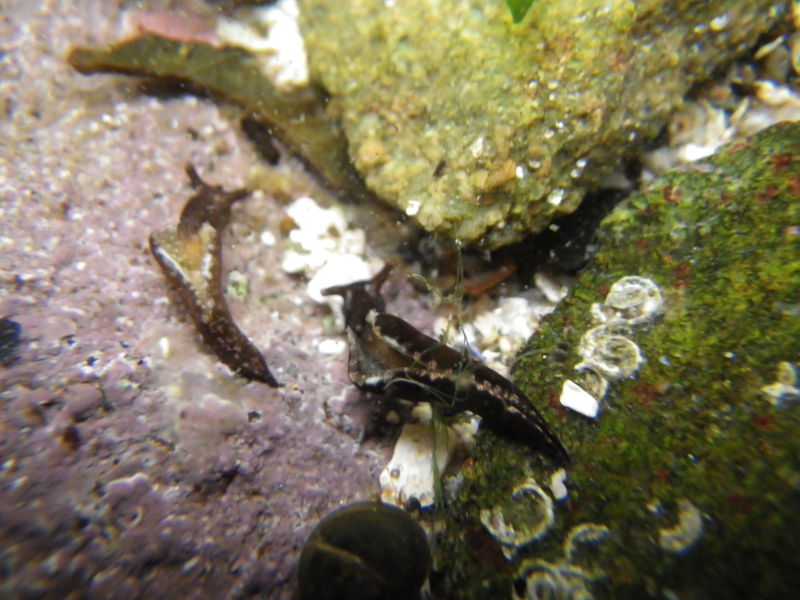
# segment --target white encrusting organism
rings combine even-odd
[[[579,342],[578,353],[582,359],[574,368],[581,376],[583,386],[569,379],[564,382],[559,402],[564,406],[591,418],[598,418],[600,403],[607,391],[610,381],[632,377],[644,362],[644,358],[638,345],[631,339],[635,329],[653,321],[664,313],[664,302],[660,289],[652,280],[639,276],[626,276],[615,282],[611,287],[603,303],[596,303],[591,306],[591,314],[597,325],[586,332]]]

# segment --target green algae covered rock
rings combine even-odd
[[[784,124],[724,150],[709,161],[663,177],[621,205],[602,225],[598,258],[580,277],[570,297],[546,320],[519,357],[513,378],[544,413],[571,454],[572,465],[567,471],[568,497],[555,505],[555,524],[545,536],[519,552],[505,572],[485,570],[480,574],[502,593],[516,576],[519,585],[539,586],[541,597],[575,597],[543,594],[542,590],[578,587],[597,598],[786,598],[800,587],[800,380],[800,125]],[[547,489],[552,474],[538,466],[525,469],[522,449],[483,441],[454,512],[461,521],[446,521],[453,532],[479,520],[480,511],[507,501],[510,490],[533,475]],[[570,380],[587,389],[598,389],[591,365],[604,372],[608,385],[596,421],[559,406],[564,382]],[[634,373],[614,378],[613,370],[627,362],[624,343],[609,344],[593,355],[588,349],[597,329],[612,324],[617,316],[616,332],[636,344],[641,358]],[[643,295],[652,310],[648,317],[619,298],[620,281],[631,283],[631,276],[656,283],[657,291]],[[439,545],[459,572],[480,572],[477,567],[464,568],[463,545]],[[471,577],[452,574],[451,586],[470,586]]]
[[[521,25],[515,25],[503,0],[402,0],[355,0],[345,3],[326,0],[304,0],[301,4],[301,27],[307,44],[312,75],[332,93],[331,111],[342,120],[356,166],[379,197],[414,217],[424,228],[470,243],[496,248],[544,228],[554,216],[575,210],[585,190],[603,185],[611,173],[621,171],[621,159],[638,151],[642,142],[655,134],[692,84],[709,76],[717,66],[752,44],[776,17],[773,0],[700,1],[690,0],[542,0],[534,3]]]

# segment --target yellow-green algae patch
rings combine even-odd
[[[463,471],[465,482],[455,502],[441,516],[446,533],[436,548],[436,563],[444,567],[436,589],[446,597],[470,598],[490,589],[496,598],[511,597],[511,586],[527,559],[556,563],[563,558],[562,542],[571,529],[586,522],[609,528],[607,539],[590,548],[603,576],[582,580],[594,598],[772,598],[791,597],[800,584],[800,514],[797,509],[800,480],[800,397],[786,396],[778,404],[765,390],[779,378],[783,363],[800,364],[800,125],[782,124],[726,149],[710,160],[663,177],[625,202],[603,222],[596,261],[582,274],[571,296],[547,319],[520,355],[513,377],[554,428],[573,458],[567,479],[568,499],[555,505],[555,528],[508,564],[500,561],[480,526],[480,511],[507,499],[516,485],[531,476],[546,483],[549,472],[522,448],[482,432],[472,465]],[[603,300],[614,282],[633,273],[655,280],[664,296],[663,316],[635,331],[646,361],[633,377],[615,381],[604,398],[599,420],[590,420],[557,405],[563,380],[575,376],[580,337],[591,327],[590,304]]]
[[[600,187],[612,173],[620,171],[622,159],[639,151],[642,142],[655,134],[692,84],[709,76],[714,68],[752,44],[775,18],[774,0],[731,0],[704,2],[685,0],[551,0],[536,2],[522,23],[516,26],[503,0],[405,0],[401,2],[305,0],[301,4],[301,29],[306,40],[312,75],[333,94],[329,112],[340,118],[349,140],[351,157],[373,191],[417,220],[424,228],[467,242],[496,248],[544,228],[554,216],[574,211],[586,189]]]

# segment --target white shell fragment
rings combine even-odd
[[[533,478],[529,478],[514,489],[508,501],[491,509],[482,509],[480,514],[481,522],[500,544],[505,555],[509,559],[521,548],[543,537],[553,525],[555,520],[552,500]]]
[[[364,230],[349,227],[343,212],[337,207],[324,208],[311,197],[305,196],[297,199],[285,208],[287,213],[294,223],[294,227],[289,233],[290,246],[282,254],[281,267],[287,273],[304,275],[309,278],[307,293],[316,303],[328,305],[336,321],[337,328],[344,328],[344,318],[342,311],[343,299],[339,296],[322,296],[320,290],[337,285],[344,285],[372,277],[375,265],[365,258],[366,250],[366,235]]]
[[[559,302],[565,298],[569,291],[569,282],[563,277],[557,277],[542,271],[537,271],[534,275],[534,281],[537,288],[543,293],[547,300],[555,304]]]
[[[552,311],[554,306],[543,297],[539,289],[523,291],[518,295],[501,298],[490,308],[479,313],[469,322],[457,322],[453,319],[439,318],[434,325],[434,334],[445,340],[449,340],[457,344],[463,341],[471,347],[469,351],[479,350],[480,360],[488,366],[503,375],[507,375],[509,366],[513,359],[538,326],[540,317]]]
[[[286,208],[286,213],[295,222],[295,227],[289,233],[291,248],[284,252],[281,265],[284,271],[294,274],[300,273],[311,276],[336,255],[350,255],[363,256],[366,248],[366,233],[360,229],[350,229],[342,211],[336,207],[322,208],[312,197],[299,197]]]
[[[416,498],[424,509],[435,504],[435,491],[434,469],[440,474],[444,472],[457,450],[470,445],[478,427],[479,419],[475,418],[467,422],[450,426],[427,423],[406,423],[395,446],[392,459],[380,475],[381,495],[383,502],[401,507],[412,498]],[[433,461],[434,455],[436,462],[435,467]],[[436,431],[435,441],[433,435]]]
[[[668,126],[669,144],[656,149],[644,157],[645,170],[643,176],[646,181],[681,164],[704,158],[716,152],[722,145],[741,140],[782,121],[800,121],[800,94],[793,82],[800,71],[800,54],[797,31],[791,34],[779,35],[756,50],[751,61],[745,64],[737,63],[713,85],[708,86],[692,100],[688,100],[672,117]],[[735,27],[736,17],[733,11],[725,11],[708,22],[709,30],[725,35]],[[755,94],[743,94],[736,89],[734,81],[747,82]],[[791,5],[791,17],[797,27],[800,11],[798,1],[792,0]]]
[[[324,208],[309,196],[302,196],[286,207],[286,213],[295,222],[295,227],[288,233],[292,247],[284,253],[281,267],[288,273],[302,273],[306,275],[312,275],[334,255],[341,254],[354,254],[362,257],[366,249],[366,235],[362,229],[350,229],[342,212],[338,207]]]
[[[567,474],[565,468],[559,468],[550,476],[550,489],[554,499],[560,502],[566,499],[568,495],[568,490],[566,486]]]
[[[298,26],[299,8],[296,0],[281,0],[271,6],[261,7],[242,12],[246,17],[242,20],[222,18],[218,21],[216,32],[219,37],[230,45],[243,47],[261,59],[263,70],[278,87],[287,90],[302,86],[308,85],[309,73],[304,43]]]
[[[703,516],[699,509],[686,499],[678,499],[678,522],[673,528],[663,528],[659,530],[659,545],[666,551],[676,553],[682,553],[690,549],[701,537],[703,529]]]
[[[317,349],[324,354],[340,354],[347,349],[347,344],[345,340],[327,338],[321,340],[317,345]]]
[[[599,401],[571,380],[565,380],[562,389],[560,400],[560,404],[565,407],[575,411],[589,418],[597,418],[599,411]]]

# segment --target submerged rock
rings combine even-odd
[[[602,224],[596,261],[581,275],[571,295],[547,318],[520,356],[514,379],[538,406],[551,406],[544,412],[573,458],[568,473],[569,502],[556,505],[555,528],[515,563],[514,577],[525,579],[529,598],[567,592],[576,569],[563,567],[563,551],[558,542],[574,527],[590,522],[611,532],[603,543],[585,548],[591,552],[579,582],[588,598],[678,597],[683,598],[737,597],[788,598],[800,584],[800,515],[796,509],[800,482],[800,396],[789,394],[774,401],[775,388],[790,389],[799,359],[800,308],[800,125],[782,124],[726,149],[711,159],[663,177],[619,206]],[[637,371],[614,380],[600,400],[603,408],[597,421],[556,407],[563,381],[574,379],[591,390],[581,369],[581,338],[602,319],[614,318],[603,306],[627,306],[611,286],[634,274],[657,283],[662,295],[659,317],[637,325],[633,333],[645,359]],[[490,507],[527,477],[524,460],[511,445],[479,445],[454,512],[478,520],[481,508]],[[466,559],[454,553],[447,556],[457,574]],[[498,590],[513,577],[493,573]],[[470,585],[454,575],[448,585],[455,589]],[[544,481],[541,467],[526,467]],[[455,517],[448,527],[458,536]],[[590,310],[606,297],[606,305]]]
[[[350,144],[350,155],[372,190],[427,228],[466,242],[497,248],[544,228],[556,215],[573,212],[586,190],[603,186],[610,176],[621,171],[623,159],[641,150],[641,143],[655,135],[689,88],[753,43],[778,15],[773,0],[745,0],[718,2],[600,0],[536,1],[522,24],[515,26],[504,2],[479,0],[403,1],[364,0],[345,3],[309,0],[301,3],[301,26],[308,48],[312,77],[322,82],[333,95],[329,112],[340,117]]]

